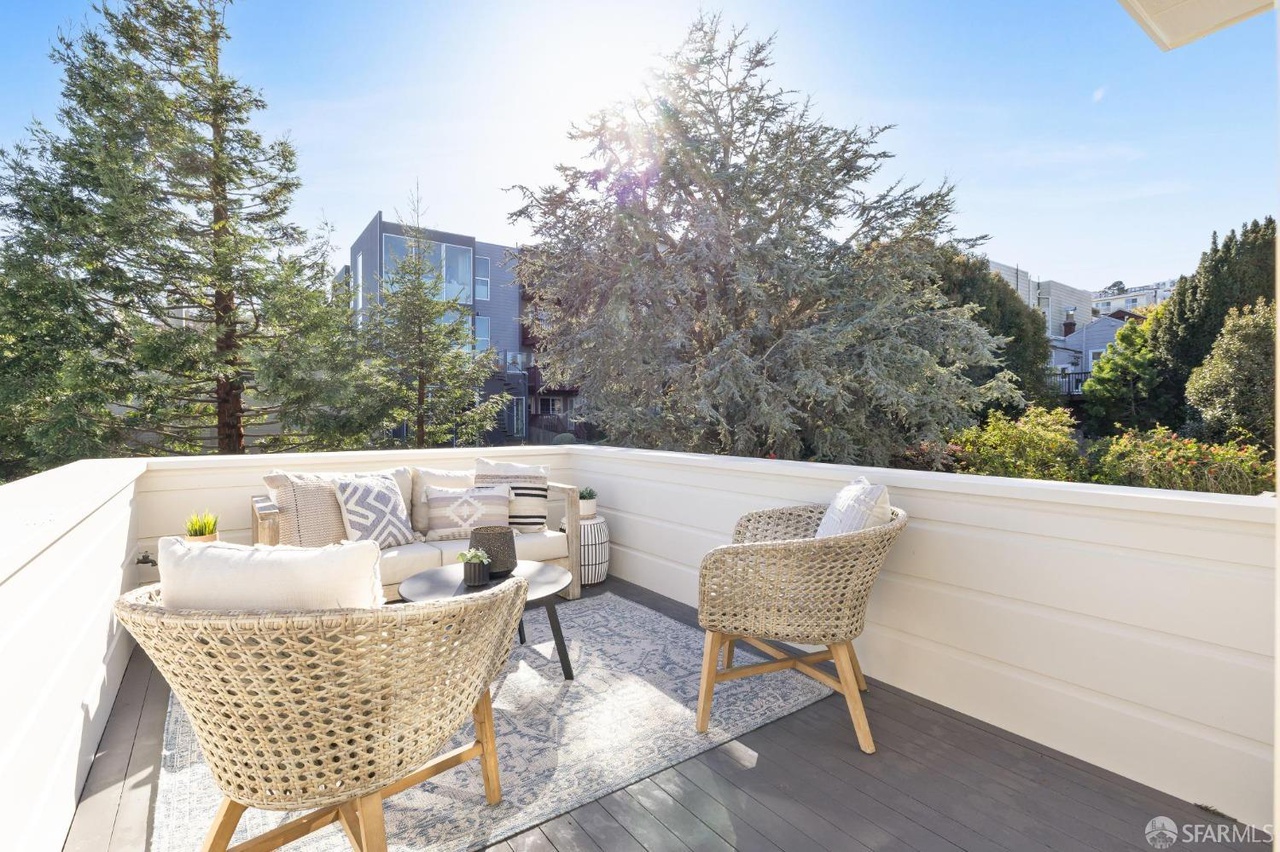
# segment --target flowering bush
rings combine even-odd
[[[1092,481],[1102,483],[1157,488],[1239,494],[1256,494],[1274,489],[1275,462],[1266,458],[1262,449],[1238,441],[1216,444],[1180,437],[1165,427],[1158,427],[1147,432],[1129,431],[1117,437],[1097,442],[1091,450]]]
[[[1050,410],[1030,405],[1016,421],[999,411],[992,411],[985,425],[972,427],[961,432],[952,441],[957,471],[977,474],[1021,478],[1074,481],[1086,478],[1085,463],[1073,432],[1076,424],[1069,411],[1063,408]]]

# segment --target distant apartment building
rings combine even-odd
[[[1107,315],[1117,310],[1135,312],[1159,304],[1171,295],[1175,281],[1165,281],[1160,283],[1130,288],[1126,288],[1122,293],[1116,294],[1100,291],[1093,294],[1093,306],[1100,315]]]
[[[496,443],[519,442],[528,439],[530,415],[541,407],[566,412],[572,408],[573,389],[542,388],[531,339],[522,325],[523,307],[522,291],[514,278],[515,248],[481,241],[472,236],[425,228],[422,235],[429,244],[430,259],[443,276],[445,296],[458,299],[472,324],[478,349],[493,351],[495,372],[482,389],[486,396],[505,392],[512,397],[497,430],[488,437]],[[353,285],[352,306],[359,318],[381,298],[382,281],[390,276],[409,247],[408,231],[402,224],[384,219],[380,210],[350,247],[349,266],[343,271]]]
[[[1046,331],[1050,338],[1061,337],[1072,332],[1078,324],[1089,321],[1092,315],[1094,293],[1053,280],[1034,279],[1026,269],[990,260],[990,268],[1008,282],[1026,304],[1041,311],[1046,320]]]

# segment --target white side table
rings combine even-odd
[[[581,581],[583,585],[597,584],[604,581],[608,575],[610,535],[606,520],[598,514],[592,517],[580,519],[580,545],[582,577]],[[565,531],[567,525],[562,521],[560,527],[560,531]]]

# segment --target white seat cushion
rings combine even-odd
[[[248,546],[224,542],[189,542],[180,537],[163,537],[158,543],[161,601],[165,608],[218,611],[303,611],[345,608],[373,608],[384,602],[377,544],[371,541],[349,542],[318,548],[258,545]]]
[[[568,557],[567,535],[561,532],[545,530],[537,533],[522,533],[514,536],[517,558],[534,561],[549,561]],[[469,548],[469,540],[464,540],[432,542],[442,553],[442,565],[458,562],[458,554]]]
[[[388,587],[395,586],[415,573],[432,568],[438,568],[443,564],[441,551],[435,543],[415,542],[410,544],[384,549],[381,555],[381,573],[383,585]],[[462,549],[466,548],[466,542],[462,541]]]

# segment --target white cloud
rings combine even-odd
[[[1101,102],[1108,92],[1108,86],[1104,84],[1095,89],[1092,95],[1092,99],[1095,104]]]

